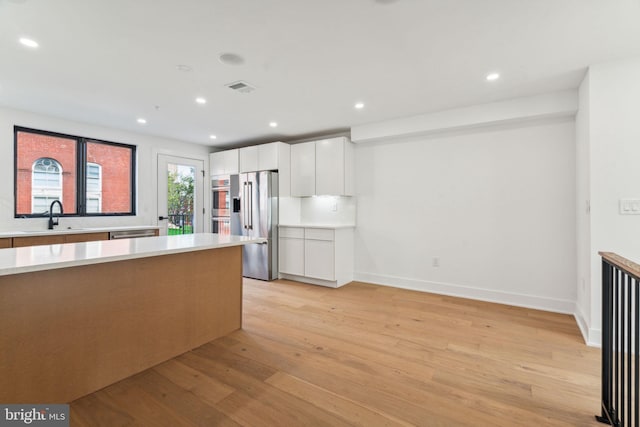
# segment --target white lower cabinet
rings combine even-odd
[[[279,241],[279,261],[280,277],[314,284],[332,287],[338,287],[353,281],[353,228],[325,228],[287,227],[281,226]]]
[[[279,231],[279,270],[280,274],[287,274],[303,276],[305,269],[305,253],[304,228],[281,227]]]
[[[333,241],[312,240],[305,239],[304,246],[304,275],[308,277],[326,280],[335,280],[335,254]]]

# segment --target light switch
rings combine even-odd
[[[640,215],[640,199],[620,199],[619,206],[619,213],[622,215]]]

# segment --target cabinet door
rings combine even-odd
[[[244,147],[239,150],[239,165],[240,173],[256,171],[258,170],[258,146],[252,146],[250,147]]]
[[[315,182],[316,176],[315,142],[296,144],[291,146],[291,196],[312,196],[316,194],[315,189],[316,184]]]
[[[239,149],[228,150],[223,152],[224,154],[224,174],[239,174]]]
[[[61,234],[57,235],[32,236],[20,237],[13,237],[13,247],[23,247],[40,245],[61,244],[66,242],[65,235]]]
[[[66,243],[75,243],[84,242],[105,240],[109,240],[109,232],[101,232],[99,233],[94,233],[72,234],[66,235],[65,240]]]
[[[266,144],[258,145],[258,170],[275,170],[279,169],[278,158],[278,143],[270,143]]]
[[[315,240],[305,239],[304,258],[305,276],[313,278],[335,281],[334,246],[334,242],[326,240]]]
[[[11,248],[12,246],[12,239],[10,238],[0,238],[0,248]]]
[[[225,175],[225,153],[223,150],[222,152],[210,153],[210,175],[212,176]]]
[[[316,141],[316,195],[344,195],[345,170],[344,145],[344,138],[334,138],[324,140]]]
[[[304,239],[300,238],[296,238],[280,237],[279,242],[279,273],[298,275],[302,277],[305,273],[304,268]]]

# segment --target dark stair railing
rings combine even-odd
[[[620,427],[632,426],[639,427],[640,419],[639,381],[640,367],[639,360],[640,348],[639,334],[640,328],[640,284],[640,266],[614,253],[600,252],[602,259],[602,365],[601,414],[595,418],[602,423]]]

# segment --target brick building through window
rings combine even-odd
[[[16,136],[16,215],[36,215],[46,212],[53,200],[60,200],[64,207],[64,214],[79,214],[78,197],[78,173],[84,174],[84,185],[85,193],[83,198],[86,205],[83,213],[90,214],[125,214],[133,211],[132,202],[132,165],[134,158],[132,147],[82,139],[86,161],[83,170],[78,171],[79,138],[24,131],[17,131]]]

